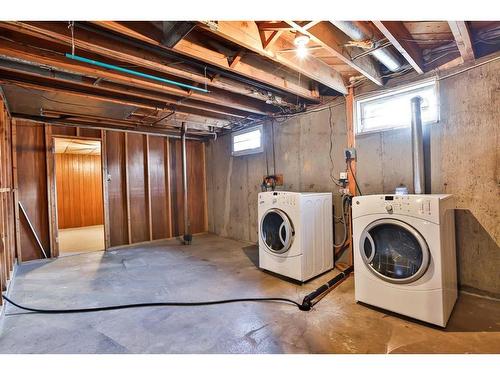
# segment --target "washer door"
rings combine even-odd
[[[365,263],[372,272],[378,277],[388,282],[402,284],[410,283],[419,279],[427,270],[430,260],[430,253],[426,242],[420,233],[411,226],[401,221],[394,219],[381,219],[373,222],[365,228],[361,236],[360,249],[361,255]]]
[[[289,250],[293,242],[294,232],[293,226],[288,216],[281,210],[274,208],[267,211],[266,212],[261,219],[260,228],[261,237],[267,249],[276,254],[282,254]]]

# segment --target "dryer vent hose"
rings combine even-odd
[[[320,296],[324,294],[332,288],[337,286],[348,277],[353,270],[353,266],[349,266],[349,267],[326,283],[321,286],[306,296],[305,296],[301,305],[299,308],[304,311],[309,311],[313,306],[320,301],[312,302]]]

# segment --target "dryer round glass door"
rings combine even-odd
[[[381,219],[373,222],[366,227],[361,237],[360,249],[361,255],[365,263],[372,272],[378,277],[386,281],[393,283],[410,283],[419,279],[426,271],[430,261],[430,253],[426,242],[420,233],[411,226],[401,221],[394,219]]]
[[[281,254],[288,251],[293,241],[294,231],[292,223],[286,214],[282,211],[278,209],[269,209],[264,215],[261,220],[260,227],[260,231],[262,239],[264,242],[266,247],[272,252],[277,254]]]

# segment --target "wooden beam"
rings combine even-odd
[[[473,61],[475,57],[471,35],[468,27],[465,21],[448,21],[448,23],[452,32],[461,56],[464,62]]]
[[[16,62],[4,61],[0,60],[0,69],[4,69],[8,71],[15,72],[37,77],[45,77],[60,82],[68,82],[72,84],[84,86],[89,89],[101,89],[104,91],[115,94],[124,94],[161,103],[167,103],[183,112],[201,113],[200,111],[207,113],[207,117],[213,117],[218,118],[220,114],[224,117],[229,116],[235,119],[240,118],[246,118],[252,114],[248,112],[235,109],[217,104],[210,104],[189,98],[178,99],[177,97],[166,94],[161,94],[155,91],[151,91],[106,81],[102,81],[96,86],[93,78],[77,75],[73,76],[54,70],[50,71],[46,69],[42,69],[31,65]]]
[[[125,105],[152,110],[161,110],[168,109],[164,103],[146,100],[139,98],[90,90],[83,86],[70,84],[63,82],[26,75],[19,73],[13,73],[0,69],[0,81],[4,84],[11,84],[31,89],[63,93],[79,98],[89,99]],[[208,112],[191,110],[188,112],[178,109],[174,111],[178,115],[187,116],[185,121],[199,124],[215,126],[223,126],[230,123],[233,119],[220,115],[216,115]]]
[[[241,60],[244,54],[244,51],[242,50],[240,50],[231,60],[229,63],[229,68],[233,69]]]
[[[369,56],[359,58],[354,61],[351,60],[351,56],[346,52],[342,44],[339,40],[341,34],[331,23],[326,21],[320,22],[307,29],[300,26],[296,21],[285,21],[288,23],[296,30],[310,37],[312,41],[320,45],[326,50],[346,64],[359,72],[378,85],[383,85],[383,84],[379,69],[371,59]]]
[[[354,88],[350,86],[348,95],[346,97],[346,103],[345,101],[346,109],[347,145],[350,149],[355,147],[354,115]],[[353,196],[357,196],[355,179],[356,169],[356,161],[354,160],[349,162],[351,167],[348,171],[348,185],[349,193]],[[353,266],[353,254],[352,231],[352,223],[350,211],[349,210],[348,219],[348,223],[347,228],[349,235],[349,264]]]
[[[319,102],[319,97],[315,97],[310,90],[302,85],[295,83],[274,74],[273,73],[242,61],[234,67],[230,68],[225,55],[205,47],[199,43],[182,39],[171,49],[174,51],[186,56],[218,67],[233,72],[275,88],[309,100]],[[160,42],[152,36],[142,34],[120,23],[111,21],[95,21],[99,26],[104,27],[127,36],[135,38],[153,45],[162,46]],[[210,82],[215,85],[219,80]],[[209,30],[208,26],[204,26]]]
[[[311,79],[319,82],[343,94],[348,93],[342,77],[338,72],[322,61],[313,57],[301,59],[295,55],[291,56],[285,56],[276,52],[270,48],[266,50],[263,47],[258,28],[256,23],[252,21],[220,21],[216,30],[213,30],[206,26],[205,29],[223,38],[259,54],[285,66]]]
[[[63,66],[67,69],[83,69],[94,72],[94,76],[112,80],[133,82],[140,87],[156,88],[156,90],[183,97],[187,95],[197,100],[224,105],[228,105],[241,110],[246,110],[256,113],[268,112],[272,107],[261,103],[268,98],[263,95],[257,95],[255,88],[232,81],[226,78],[211,82],[209,78],[203,75],[171,65],[159,55],[146,50],[141,50],[103,37],[85,30],[79,30],[75,39],[75,45],[82,55],[84,51],[111,59],[110,63],[117,65],[122,63],[133,64],[139,67],[209,86],[210,94],[192,92],[173,86],[154,82],[92,66],[87,64],[70,61],[56,51],[61,49],[61,45],[71,46],[71,36],[64,25],[56,22],[38,23],[5,22],[0,24],[0,27],[31,37],[34,45],[39,45],[42,39],[48,45],[42,49],[36,49],[3,40],[0,41],[4,55],[27,59],[44,59],[57,66]],[[217,56],[219,64],[227,67],[228,63],[219,61],[221,57]],[[187,44],[181,41],[179,49]],[[58,43],[57,50],[53,43]]]
[[[275,30],[277,31],[273,31],[272,33],[267,39],[263,40],[263,49],[266,50],[271,49],[276,42],[280,37],[282,35],[283,31],[279,30]]]
[[[292,30],[293,28],[285,22],[284,21],[280,21],[278,22],[256,22],[260,30],[273,31],[279,31]]]
[[[392,44],[403,56],[407,61],[415,70],[419,74],[424,74],[424,63],[422,55],[422,52],[417,43],[411,41],[413,38],[402,22],[398,21],[372,21],[373,23]]]

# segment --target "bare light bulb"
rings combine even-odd
[[[304,45],[298,45],[296,51],[297,55],[300,59],[304,59],[308,54],[308,50],[306,46]]]

